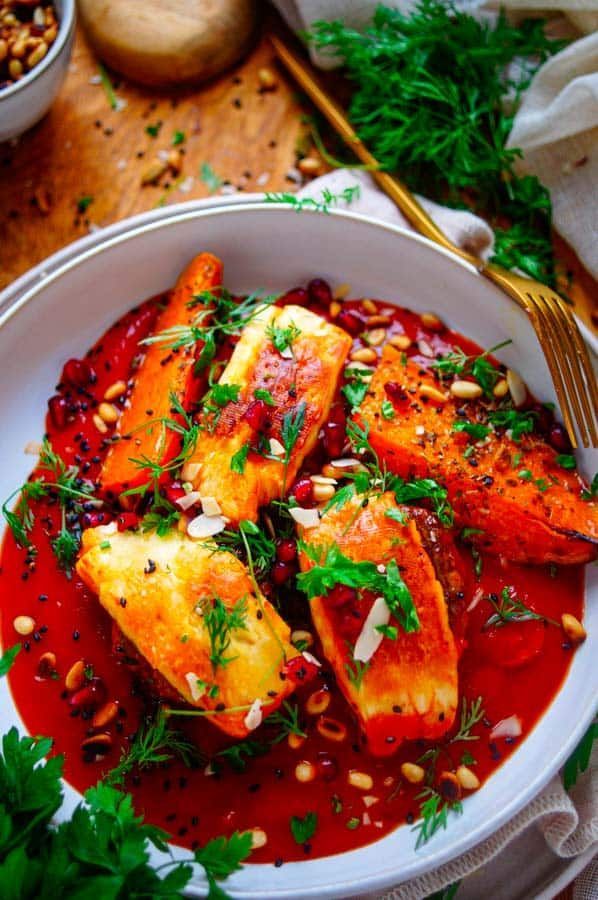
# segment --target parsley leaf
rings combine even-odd
[[[363,401],[367,393],[370,384],[361,377],[364,374],[370,375],[369,370],[352,369],[347,371],[351,373],[351,379],[341,387],[341,392],[349,404],[352,410],[357,409]]]
[[[490,429],[485,425],[463,420],[458,420],[453,423],[452,430],[455,432],[464,432],[471,438],[477,441],[482,440],[490,434]]]
[[[0,677],[7,675],[11,668],[17,656],[21,649],[21,644],[18,643],[7,649],[0,658]]]
[[[293,837],[298,844],[304,844],[312,838],[316,831],[318,818],[316,812],[309,812],[302,818],[293,815],[290,819],[290,827]]]
[[[598,740],[598,720],[595,720],[591,725],[576,748],[566,762],[563,771],[563,778],[564,786],[567,791],[576,784],[579,775],[587,770],[591,757],[594,741]]]
[[[276,402],[272,394],[269,390],[265,389],[259,389],[259,388],[254,391],[254,395],[255,399],[261,400],[269,406],[272,407],[276,406]]]
[[[568,470],[574,470],[576,467],[576,462],[575,458],[573,454],[558,454],[555,459],[556,464],[562,468]]]
[[[184,143],[186,139],[186,135],[183,131],[177,130],[173,133],[172,140],[172,146],[178,146]]]
[[[216,173],[210,164],[206,162],[203,162],[200,167],[200,172],[199,177],[206,185],[210,193],[213,193],[221,187],[223,183],[223,181]]]
[[[381,414],[384,419],[389,421],[395,419],[395,410],[393,405],[390,400],[387,399],[382,402],[381,407]]]
[[[266,330],[266,335],[272,344],[279,353],[284,354],[288,349],[292,354],[292,346],[295,340],[300,336],[301,331],[292,321],[289,326],[284,328],[273,325],[269,325]]]
[[[491,424],[497,427],[502,428],[506,431],[510,431],[513,441],[519,442],[524,434],[533,432],[534,428],[535,414],[531,411],[522,411],[511,408],[504,408],[490,412],[488,417]]]
[[[216,757],[223,757],[230,765],[234,772],[241,772],[245,771],[247,764],[247,760],[263,755],[268,752],[269,747],[261,742],[251,739],[246,739],[230,746],[218,752]]]
[[[250,444],[246,443],[231,457],[230,464],[230,470],[238,474],[243,474],[244,472],[250,448]]]
[[[393,486],[396,500],[398,504],[409,503],[423,499],[429,499],[441,523],[447,527],[452,526],[454,521],[454,512],[447,498],[448,494],[446,489],[437,483],[434,479],[426,478],[407,482],[397,479]]]

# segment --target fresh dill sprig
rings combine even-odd
[[[230,646],[233,632],[237,630],[246,630],[247,606],[247,597],[241,597],[230,608],[218,597],[214,597],[212,601],[204,601],[197,607],[201,615],[210,641],[210,661],[214,671],[220,667],[225,667],[237,658],[236,656],[224,656]]]
[[[344,665],[349,681],[358,692],[361,688],[363,680],[371,665],[371,661],[364,661],[354,659],[354,645],[347,641],[348,653],[348,657]]]
[[[273,193],[266,193],[264,202],[268,203],[288,205],[298,212],[307,209],[328,214],[331,207],[336,206],[342,202],[349,204],[360,197],[360,187],[356,184],[345,188],[344,190],[337,194],[332,193],[329,189],[325,189],[321,192],[320,199],[316,199],[309,197],[299,198],[294,194],[289,192]]]
[[[268,573],[276,558],[276,547],[274,541],[268,537],[262,528],[257,524],[249,520],[241,520],[237,530],[226,529],[213,538],[215,547],[220,550],[232,551],[245,560],[247,559],[246,546],[249,546],[255,573],[257,577],[262,578]]]
[[[513,587],[504,587],[501,592],[499,601],[489,594],[486,598],[495,611],[484,624],[485,629],[495,626],[500,627],[510,622],[543,621],[555,625],[559,625],[556,621],[535,612],[527,606],[517,595]]]
[[[128,750],[124,750],[118,763],[104,778],[105,783],[122,786],[126,776],[136,768],[142,770],[168,761],[178,756],[187,767],[200,763],[203,758],[198,748],[177,731],[168,727],[168,716],[160,709],[154,718],[143,722]]]
[[[466,200],[497,225],[494,259],[509,268],[516,267],[554,286],[555,272],[551,243],[549,193],[534,176],[518,176],[515,165],[522,152],[506,144],[521,96],[539,66],[565,44],[545,37],[542,20],[526,20],[512,25],[502,12],[493,24],[457,10],[452,3],[439,0],[421,0],[408,14],[379,4],[369,26],[359,31],[339,21],[314,23],[311,36],[316,49],[344,58],[345,71],[354,87],[348,114],[360,137],[386,171],[399,172],[411,188],[441,202],[463,208]],[[501,216],[511,223],[502,228]],[[511,66],[513,60],[524,60],[523,64]]]
[[[280,731],[272,741],[273,744],[279,743],[289,735],[293,734],[303,738],[307,737],[306,732],[302,729],[299,716],[299,708],[298,704],[291,704],[289,701],[285,700],[282,705],[266,719],[267,724],[278,726]]]
[[[283,463],[284,467],[283,482],[281,496],[285,496],[288,470],[292,452],[297,442],[304,424],[307,405],[305,401],[301,401],[296,407],[288,412],[283,416],[281,428],[281,441],[285,452]]]
[[[420,819],[411,829],[417,833],[416,850],[426,843],[439,831],[447,828],[449,813],[462,814],[463,808],[460,801],[446,801],[437,790],[430,786],[426,786],[417,796],[420,801]]]
[[[484,718],[485,712],[482,706],[483,698],[479,696],[469,704],[465,696],[462,699],[459,728],[455,735],[450,739],[449,743],[474,741],[479,739],[480,736],[472,734],[472,728]]]

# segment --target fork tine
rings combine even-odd
[[[573,416],[576,421],[579,435],[583,446],[588,446],[588,436],[585,418],[580,405],[575,379],[571,370],[571,363],[572,349],[568,334],[553,305],[549,303],[543,294],[533,295],[533,300],[549,334],[548,340],[552,346],[561,372],[565,382],[565,388],[569,410],[573,409]]]
[[[546,299],[548,303],[552,304],[555,314],[559,317],[568,336],[571,353],[566,356],[574,378],[575,384],[585,415],[585,424],[591,440],[595,445],[597,436],[595,423],[596,407],[594,396],[596,386],[591,366],[586,369],[583,364],[579,345],[583,346],[583,342],[576,323],[571,313],[555,295],[549,295]],[[579,344],[576,339],[576,334],[580,338]]]
[[[555,352],[555,344],[551,333],[548,328],[547,319],[535,296],[526,292],[526,310],[535,331],[538,336],[543,352],[551,374],[564,423],[574,448],[577,446],[577,441],[568,394]]]

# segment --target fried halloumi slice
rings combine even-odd
[[[475,426],[487,426],[487,408],[478,401],[463,402],[451,397],[433,373],[410,361],[405,364],[401,354],[392,347],[386,347],[369,386],[368,392],[355,417],[369,428],[369,441],[388,469],[404,478],[431,477],[446,486],[457,524],[468,527],[468,540],[479,548],[518,563],[531,564],[557,563],[572,564],[589,562],[598,555],[598,504],[581,499],[583,484],[575,471],[568,471],[559,464],[557,453],[536,433],[524,433],[517,441],[488,427],[483,443],[475,439]],[[391,420],[381,415],[382,402],[391,400],[396,413]],[[460,430],[464,425],[474,429],[471,439],[466,430]],[[469,443],[473,451],[463,456]]]
[[[217,712],[207,718],[234,738],[244,738],[266,716],[275,710],[296,685],[285,674],[286,663],[300,654],[291,644],[289,628],[262,594],[257,593],[246,568],[234,555],[174,531],[165,537],[128,531],[120,533],[110,525],[84,530],[77,572],[149,665],[163,676],[190,705],[207,710],[237,710]]]
[[[406,739],[434,739],[443,735],[453,723],[458,702],[457,648],[450,626],[446,599],[412,509],[396,505],[393,495],[386,493],[363,506],[361,497],[355,497],[339,509],[333,509],[324,514],[318,526],[303,530],[302,538],[307,547],[300,554],[301,571],[306,573],[315,565],[313,556],[335,545],[351,561],[374,563],[382,574],[393,559],[411,595],[419,621],[419,630],[406,633],[393,618],[383,615],[377,623],[397,627],[396,639],[376,631],[371,619],[375,607],[384,611],[383,599],[368,591],[362,592],[356,600],[337,605],[333,597],[315,595],[310,602],[312,615],[326,658],[334,670],[338,684],[357,716],[368,742],[369,751],[377,755],[390,755]],[[360,663],[354,659],[355,648],[370,628],[369,640],[380,641],[369,660]]]
[[[238,399],[223,408],[214,427],[207,419],[207,426],[187,467],[193,473],[192,484],[202,497],[216,497],[224,516],[236,523],[244,519],[255,520],[259,507],[282,495],[292,483],[304,459],[315,446],[320,428],[327,418],[351,341],[346,332],[305,308],[297,306],[277,307],[271,306],[264,309],[246,325],[219,383],[239,386]],[[292,343],[281,351],[272,342],[286,333]]]

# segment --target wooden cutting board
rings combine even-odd
[[[78,0],[79,13],[90,41],[100,58],[114,70],[137,82],[152,86],[165,86],[198,82],[218,74],[238,60],[250,46],[257,19],[257,0],[138,0]]]

